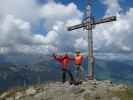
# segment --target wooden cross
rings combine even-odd
[[[85,9],[86,9],[86,11],[84,15],[86,16],[84,16],[85,18],[82,23],[74,26],[68,27],[68,31],[71,31],[77,29],[83,28],[87,30],[88,32],[88,58],[89,62],[88,67],[89,71],[87,72],[89,73],[88,78],[89,80],[93,80],[94,78],[94,63],[93,48],[93,43],[92,30],[94,27],[95,26],[99,24],[105,23],[109,22],[116,21],[116,16],[107,17],[102,19],[96,20],[92,17],[91,6],[91,1],[92,0],[88,1],[88,3]]]

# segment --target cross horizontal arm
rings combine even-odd
[[[76,25],[75,25],[67,28],[68,31],[71,31],[76,29],[83,28],[84,27],[84,23]]]
[[[102,19],[100,19],[96,21],[93,23],[94,25],[104,23],[115,21],[116,21],[116,16],[111,16],[113,17],[109,17]]]
[[[85,27],[89,25],[90,26],[86,29],[91,29],[91,25],[102,24],[100,23],[105,23],[113,21],[116,21],[116,16],[110,16],[112,17],[108,17],[101,19],[100,19],[96,21],[91,22],[87,22],[80,24],[74,26],[68,27],[68,31],[70,31],[81,28]]]

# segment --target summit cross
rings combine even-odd
[[[86,0],[86,4],[87,4],[85,8],[84,18],[81,24],[76,25],[68,27],[68,29],[67,27],[68,31],[70,31],[82,28],[88,31],[88,59],[89,63],[88,64],[88,75],[89,73],[88,78],[89,80],[93,80],[94,78],[94,62],[95,64],[93,53],[93,38],[92,31],[93,29],[96,25],[109,22],[116,21],[116,16],[112,16],[100,19],[95,19],[92,15],[92,10],[91,12],[92,8],[92,0]]]

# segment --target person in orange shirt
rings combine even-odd
[[[76,53],[74,57],[74,59],[76,67],[77,73],[76,72],[77,80],[78,83],[82,83],[83,73],[83,69],[82,65],[83,61],[83,56],[80,51],[76,51],[75,53]]]

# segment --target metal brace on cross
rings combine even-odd
[[[89,80],[93,80],[94,78],[94,63],[93,48],[93,43],[92,30],[94,27],[95,26],[98,24],[106,23],[109,22],[116,21],[116,16],[107,17],[102,19],[99,19],[97,20],[92,17],[92,13],[91,8],[92,10],[91,5],[92,7],[92,2],[91,0],[87,0],[86,4],[88,5],[85,7],[85,9],[84,18],[82,23],[77,25],[68,27],[68,31],[71,31],[76,29],[83,28],[87,30],[88,32],[88,61],[89,59],[88,70],[89,70],[88,73],[89,73],[88,78]]]

